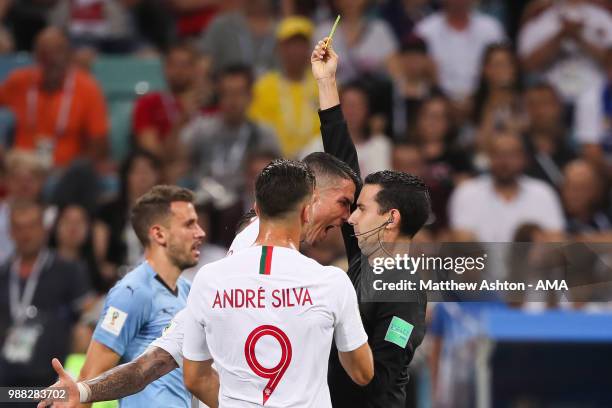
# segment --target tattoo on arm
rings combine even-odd
[[[178,367],[177,363],[169,353],[159,347],[154,347],[142,355],[135,360],[125,364],[116,367],[108,371],[93,379],[85,381],[91,390],[90,402],[113,400],[131,395],[141,391],[149,384]]]

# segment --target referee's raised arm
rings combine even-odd
[[[356,148],[350,136],[340,106],[339,95],[336,82],[336,71],[338,64],[338,56],[331,46],[325,47],[326,38],[318,42],[311,56],[312,71],[318,86],[320,108],[319,112],[324,151],[338,158],[347,164],[360,176],[360,172]],[[356,191],[356,198],[360,192]]]
[[[386,237],[391,241],[399,240],[398,233],[394,236],[385,232],[392,230],[400,231],[401,219],[409,219],[404,203],[407,198],[419,199],[419,194],[413,194],[412,176],[395,172],[378,172],[363,189],[370,189],[370,200],[374,200],[371,207],[378,208],[379,204],[371,193],[373,188],[385,188],[383,181],[377,182],[375,178],[390,178],[394,188],[399,188],[403,194],[394,193],[393,212],[404,214],[399,218],[390,217],[374,229],[362,228],[368,230],[356,235],[353,225],[343,224],[342,233],[349,263],[348,274],[357,293],[360,313],[374,357],[374,378],[366,387],[359,387],[347,376],[335,353],[331,353],[328,374],[328,383],[334,408],[371,408],[375,407],[404,408],[406,398],[405,387],[408,380],[408,366],[424,335],[425,297],[418,302],[368,302],[361,298],[362,276],[369,267],[368,260],[363,261],[358,239],[367,241],[368,231],[378,232],[378,242]],[[350,136],[340,105],[340,100],[335,78],[339,58],[331,47],[325,48],[325,39],[317,44],[311,58],[313,74],[317,82],[319,91],[321,131],[324,151],[343,161],[359,175],[360,171],[356,148]],[[403,342],[392,342],[387,339],[387,334],[397,323],[413,329]],[[401,236],[401,241],[409,242],[413,234]],[[361,193],[357,189],[355,196],[355,202]],[[426,206],[419,200],[420,205],[426,213]]]
[[[318,86],[320,108],[319,113],[324,151],[341,160],[351,167],[356,174],[361,178],[357,152],[355,146],[351,138],[340,106],[339,97],[336,81],[336,72],[339,59],[332,46],[325,47],[327,38],[323,38],[316,46],[311,57],[312,70]],[[349,275],[352,280],[360,268],[361,254],[352,226],[346,224],[341,227],[349,265]],[[355,208],[355,203],[360,191],[359,186],[357,186],[353,205],[351,207],[352,212]]]

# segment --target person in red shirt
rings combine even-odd
[[[166,54],[164,65],[165,74],[168,90],[163,92],[153,92],[140,97],[136,102],[133,114],[133,132],[136,138],[137,146],[152,153],[159,158],[169,158],[177,145],[178,130],[192,117],[197,114],[200,108],[201,96],[196,78],[198,54],[194,49],[186,45],[180,44],[170,48]]]
[[[38,35],[35,45],[35,65],[15,70],[0,87],[0,106],[4,106],[12,110],[16,118],[15,147],[36,151],[44,164],[65,167],[75,158],[84,156],[101,163],[106,157],[108,152],[107,134],[109,129],[105,100],[99,86],[91,75],[71,65],[71,49],[67,38],[63,32],[56,28],[47,28]]]

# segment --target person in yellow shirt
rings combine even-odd
[[[263,75],[256,83],[254,89],[254,98],[249,110],[249,116],[253,119],[267,124],[275,130],[279,138],[283,155],[287,157],[294,157],[319,134],[320,123],[317,112],[318,104],[317,84],[310,70],[310,47],[313,30],[313,25],[307,18],[293,16],[281,21],[277,29],[277,48],[281,68]]]

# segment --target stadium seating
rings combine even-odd
[[[14,53],[16,54],[0,55],[0,83],[3,82],[14,69],[28,65],[32,63],[31,56],[27,53]]]
[[[99,56],[94,64],[93,73],[98,81],[106,97],[108,110],[111,123],[111,133],[110,137],[112,157],[118,161],[124,158],[130,149],[131,139],[131,119],[134,102],[137,98],[149,92],[164,89],[165,85],[161,62],[155,58],[145,58],[110,56]]]
[[[101,56],[96,59],[93,68],[93,72],[110,102],[117,99],[133,99],[150,91],[164,89],[165,85],[161,62],[155,58],[144,58],[113,56]]]

